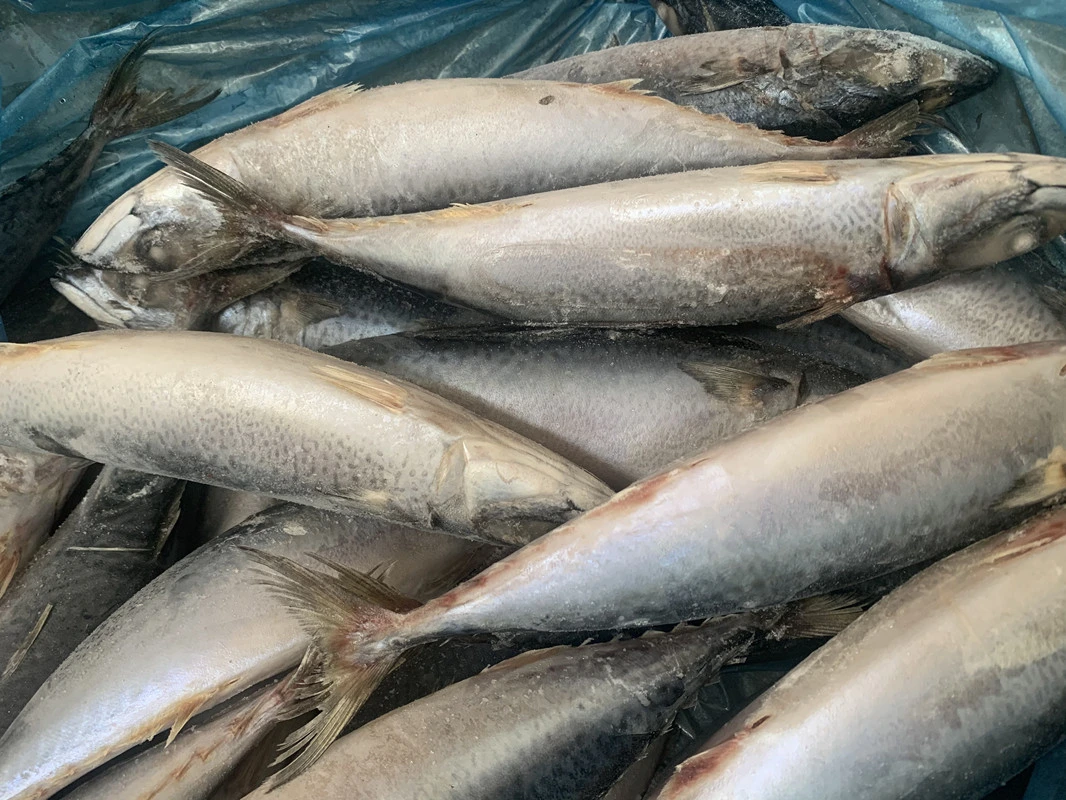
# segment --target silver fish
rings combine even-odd
[[[1019,515],[1066,492],[1066,343],[1051,343],[943,354],[909,369],[786,413],[635,485],[412,612],[396,614],[378,607],[373,625],[339,625],[328,603],[315,612],[316,598],[329,591],[296,571],[285,578],[298,613],[308,614],[320,631],[319,645],[329,653],[317,702],[331,714],[376,682],[392,661],[414,644],[456,636],[518,630],[595,630],[662,624],[768,606],[845,587],[945,553],[991,533]],[[308,733],[317,748],[330,734],[326,725],[314,722]],[[374,608],[371,594],[352,608]]]
[[[712,738],[703,751],[684,762],[656,798],[660,800],[895,800],[904,796],[956,800],[981,797],[1027,765],[1066,733],[1066,607],[1066,511],[1057,510],[936,563],[882,600],[837,639],[818,650]]]
[[[212,333],[104,331],[30,345],[0,344],[0,382],[9,389],[0,399],[0,445],[55,452],[124,468],[247,491],[351,513],[369,513],[425,528],[434,527],[461,535],[519,544],[610,497],[610,490],[592,476],[539,445],[413,385],[291,345]]]
[[[601,797],[725,662],[747,653],[760,638],[789,636],[809,621],[789,619],[789,611],[777,610],[713,620],[704,626],[630,640],[526,652],[373,721],[335,742],[316,765],[280,788],[271,782],[248,798],[343,800],[417,797],[426,800],[494,800],[498,798],[591,800]],[[852,617],[848,609],[831,606],[813,616],[817,630],[848,624]],[[288,772],[280,772],[276,782],[284,782]]]
[[[659,331],[555,329],[509,330],[472,329],[466,332],[395,336],[352,342],[330,349],[330,354],[415,383],[550,448],[618,489],[663,468],[672,462],[803,403],[816,401],[862,382],[860,377],[790,350],[761,343],[755,330],[750,338],[705,330]]]
[[[791,138],[710,116],[629,89],[634,80],[595,87],[558,82],[487,79],[445,79],[402,83],[361,92],[358,87],[343,87],[321,94],[278,116],[243,128],[197,149],[197,157],[249,185],[288,212],[327,217],[348,217],[412,212],[650,174],[767,160],[871,156],[902,152],[901,138],[912,132],[917,118],[917,106],[903,108],[831,143]],[[162,170],[123,194],[91,225],[74,247],[74,253],[94,266],[131,272],[198,271],[264,259],[264,252],[219,235],[220,217],[207,201],[183,185],[174,170]],[[285,256],[275,247],[264,250],[274,258]],[[515,147],[515,131],[521,131],[522,147]]]
[[[37,690],[80,642],[84,640],[111,612],[162,571],[157,555],[178,517],[178,505],[184,485],[181,481],[105,467],[87,494],[35,556],[30,569],[16,579],[0,607],[0,735]]]
[[[785,27],[758,27],[689,35],[610,48],[538,66],[515,74],[518,79],[544,79],[592,83],[639,78],[638,88],[650,90],[671,100],[763,128],[818,138],[832,138],[908,101],[917,100],[924,112],[933,112],[984,89],[996,75],[996,66],[986,59],[927,38],[900,31],[875,30],[829,25],[792,24]]]
[[[81,477],[87,465],[83,460],[0,447],[0,598],[4,594],[14,578],[28,563],[33,554],[59,521],[58,516],[70,493]]]
[[[299,268],[300,262],[256,266],[172,280],[153,279],[147,276],[81,267],[62,270],[50,281],[55,290],[92,319],[102,328],[125,328],[135,330],[196,330],[207,326],[223,309],[247,296],[261,291],[283,279]]]
[[[1028,251],[1066,231],[1066,159],[1021,154],[951,155],[828,162],[787,162],[670,174],[531,195],[508,201],[390,217],[327,220],[288,215],[248,187],[169,145],[152,143],[158,155],[221,208],[234,241],[281,239],[317,255],[428,291],[452,301],[520,321],[618,324],[651,323],[725,324],[746,321],[792,319],[794,325],[834,314],[856,301],[916,286],[945,273],[982,267]]]
[[[311,563],[310,554],[327,557],[348,567],[368,571],[390,563],[389,580],[399,591],[425,599],[458,568],[467,567],[477,547],[459,538],[405,529],[382,521],[350,518],[313,509],[287,505],[262,514],[183,559],[135,595],[80,644],[37,693],[0,740],[0,799],[45,798],[109,759],[169,728],[173,737],[196,712],[206,710],[272,676],[297,666],[310,638],[264,585],[254,561],[241,547],[249,547]]]
[[[143,57],[157,39],[158,29],[133,46],[111,73],[96,102],[87,128],[59,153],[46,163],[3,189],[0,197],[0,302],[5,299],[59,227],[82,185],[88,178],[103,149],[110,141],[144,129],[151,128],[184,115],[208,103],[218,95],[218,91],[196,98],[197,89],[175,96],[172,91],[148,92],[136,88]]]
[[[219,314],[213,329],[220,332],[278,340],[317,350],[353,340],[405,332],[492,324],[498,320],[476,311],[444,303],[402,286],[320,260],[308,265],[278,285],[233,303]]]
[[[917,359],[952,350],[1066,339],[1066,326],[1042,299],[1030,280],[1022,273],[1005,266],[998,266],[980,272],[949,276],[929,285],[859,303],[843,311],[841,316],[880,342]]]

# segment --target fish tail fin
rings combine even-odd
[[[160,125],[189,113],[207,104],[219,95],[218,89],[203,95],[199,86],[179,94],[169,89],[161,91],[140,91],[137,87],[144,55],[157,38],[162,28],[158,28],[142,39],[128,51],[111,73],[94,106],[91,117],[91,124],[110,140]]]
[[[847,149],[855,156],[868,157],[882,157],[902,154],[910,150],[911,144],[905,139],[914,134],[921,120],[920,108],[917,101],[911,101],[832,141],[830,145]]]
[[[766,639],[774,641],[802,638],[818,638],[831,637],[842,631],[864,612],[859,600],[855,596],[844,594],[826,594],[795,602],[775,612],[776,619],[768,620],[764,629]]]
[[[263,582],[298,618],[314,640],[301,666],[290,680],[290,706],[285,716],[290,718],[315,709],[320,713],[286,739],[275,763],[289,762],[270,780],[270,789],[291,780],[314,764],[336,738],[378,685],[400,662],[404,652],[416,643],[405,639],[400,630],[405,613],[420,605],[381,582],[382,569],[363,574],[322,558],[317,559],[337,575],[308,568],[289,559],[243,547],[264,573]]]

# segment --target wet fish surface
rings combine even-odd
[[[319,706],[335,711],[354,686],[376,682],[392,661],[413,644],[456,636],[523,630],[595,630],[671,623],[776,604],[854,585],[943,554],[994,532],[1033,508],[1066,492],[1066,419],[1062,412],[1062,393],[1066,391],[1066,344],[1051,343],[943,354],[906,370],[784,414],[626,489],[607,502],[528,545],[459,586],[413,611],[395,614],[376,606],[370,592],[352,601],[353,609],[377,608],[375,624],[356,628],[337,623],[326,608],[313,612],[324,590],[302,572],[285,575],[298,611],[309,612],[321,631],[318,642],[331,653]]]
[[[784,348],[761,344],[757,339],[705,330],[666,331],[543,329],[515,330],[475,330],[395,336],[351,342],[328,350],[331,354],[415,383],[548,447],[618,489],[667,466],[674,461],[805,402],[814,401],[861,383],[861,377]]]
[[[949,276],[928,285],[856,304],[841,313],[844,318],[884,344],[919,360],[946,351],[1066,339],[1066,325],[1042,299],[1038,290],[1023,272],[1003,266],[997,266],[979,272]]]
[[[80,479],[87,465],[85,460],[0,447],[0,599],[20,571],[24,569],[41,543],[52,533],[70,493]]]
[[[184,179],[220,207],[234,242],[280,239],[335,262],[374,272],[458,303],[520,321],[617,324],[724,324],[762,320],[801,323],[826,317],[859,300],[906,289],[947,273],[983,267],[1028,251],[1066,231],[1066,159],[1022,154],[952,155],[828,162],[785,162],[663,175],[545,193],[499,202],[409,215],[347,220],[290,216],[247,187],[168,144],[151,144],[166,163],[180,167]]]
[[[819,649],[709,741],[705,750],[681,764],[657,800],[749,799],[892,800],[902,797],[957,799],[982,797],[1032,761],[1066,733],[1066,589],[1060,576],[1066,565],[1066,512],[1058,509],[934,564],[878,603],[838,639]]]
[[[823,139],[836,137],[912,99],[919,102],[924,112],[933,112],[984,89],[996,75],[996,65],[978,56],[911,33],[827,25],[794,24],[783,27],[764,27],[702,33],[614,47],[545,64],[512,75],[519,79],[544,79],[590,83],[639,78],[637,86],[677,102],[766,129]]]
[[[624,641],[527,652],[375,720],[336,742],[312,769],[276,789],[270,784],[249,797],[275,796],[281,800],[310,797],[332,800],[347,798],[421,797],[427,800],[527,798],[599,798],[672,720],[677,712],[724,663],[747,652],[766,629],[788,626],[779,610],[762,619],[756,613],[715,620],[701,627]],[[834,608],[825,617],[849,619],[847,613]]]
[[[0,344],[0,382],[12,389],[0,401],[0,445],[41,449],[130,469],[302,502],[333,510],[373,514],[420,527],[512,543],[524,542],[610,497],[610,490],[597,479],[541,446],[411,384],[291,345],[212,333],[104,331],[31,345]]]
[[[157,554],[177,518],[178,504],[184,484],[177,480],[105,468],[78,506],[37,553],[28,570],[12,586],[0,606],[0,734],[5,731],[29,699],[80,642],[116,608],[163,570]]]
[[[567,187],[680,170],[771,160],[891,155],[907,149],[900,140],[911,133],[917,120],[917,108],[903,108],[831,143],[795,139],[707,115],[628,89],[632,81],[596,86],[554,82],[487,79],[444,79],[407,82],[361,92],[358,87],[340,87],[311,99],[278,116],[224,136],[196,150],[197,157],[264,194],[287,212],[326,217],[352,217],[403,213],[442,208],[454,203],[477,203]],[[72,250],[93,266],[132,272],[163,272],[186,269],[209,258],[217,267],[284,256],[277,248],[245,248],[219,234],[220,219],[209,203],[183,185],[173,170],[162,170],[123,194],[91,225]],[[522,147],[515,147],[515,130],[522,131]]]
[[[46,163],[4,188],[0,195],[0,262],[4,265],[0,273],[0,303],[4,300],[60,226],[78,191],[87,179],[103,149],[111,140],[167,122],[195,110],[215,98],[218,93],[204,94],[197,89],[175,96],[172,91],[146,92],[136,88],[142,60],[149,48],[158,38],[151,33],[135,45],[121,60],[109,77],[95,105],[87,128],[62,151]]]
[[[130,599],[91,634],[49,678],[0,740],[0,798],[45,798],[98,765],[169,728],[176,733],[190,717],[298,664],[310,638],[263,584],[262,575],[242,546],[313,563],[309,554],[321,555],[350,568],[369,570],[392,563],[387,579],[400,591],[419,599],[428,598],[460,568],[468,567],[477,547],[462,539],[411,530],[377,520],[352,518],[288,504],[264,513],[178,562]]]
[[[448,304],[406,287],[317,259],[280,284],[230,304],[219,314],[212,330],[232,334],[277,340],[317,350],[355,340],[406,332],[495,324],[500,321],[491,316],[465,308]]]

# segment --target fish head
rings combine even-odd
[[[169,166],[127,191],[103,211],[74,245],[73,254],[90,265],[103,269],[139,274],[161,274],[172,273],[183,276],[239,266],[298,258],[296,251],[287,245],[262,243],[229,228],[215,206],[198,192],[182,183]],[[236,173],[236,167],[211,159],[213,165],[225,172]]]
[[[125,328],[139,330],[186,330],[200,328],[209,317],[228,304],[281,280],[297,268],[299,264],[281,264],[230,270],[178,279],[162,279],[156,276],[80,267],[60,271],[51,281],[56,290],[103,328]]]
[[[521,546],[581,513],[605,502],[613,493],[605,484],[584,470],[532,442],[514,436],[514,440],[463,439],[452,445],[442,461],[437,478],[437,500],[433,509],[435,520],[444,530],[470,533],[489,542]]]
[[[1066,159],[1026,154],[936,156],[908,159],[914,171],[893,183],[885,196],[885,223],[888,240],[887,270],[894,290],[920,284],[946,271],[976,269],[1026,253],[1066,232]]]

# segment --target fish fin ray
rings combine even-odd
[[[194,111],[212,101],[220,94],[220,89],[201,95],[202,87],[196,87],[177,95],[170,89],[153,92],[138,91],[137,87],[144,55],[165,28],[156,28],[133,46],[122,58],[109,76],[92,110],[91,124],[103,130],[109,138],[117,138],[160,125]]]
[[[911,367],[912,370],[926,370],[959,369],[983,366],[1026,358],[1024,351],[1008,346],[954,351],[935,354]]]
[[[779,329],[787,330],[800,328],[825,319],[838,313],[849,307],[855,302],[855,298],[851,296],[832,299],[818,307],[797,317],[777,325]]]
[[[680,369],[702,385],[709,395],[728,403],[738,403],[746,407],[759,407],[763,404],[767,396],[773,393],[796,388],[790,381],[772,376],[706,362],[686,361],[679,365]]]
[[[634,88],[639,84],[643,82],[644,78],[630,78],[602,83],[592,84],[587,84],[589,89],[607,94],[618,94],[630,96],[634,95],[647,96],[651,96],[654,94],[649,90]]]
[[[0,675],[0,680],[6,679],[17,670],[32,646],[42,631],[54,607],[53,603],[47,603],[36,622],[23,641],[9,659],[4,669]]]
[[[827,594],[813,597],[792,604],[784,609],[779,618],[767,631],[767,638],[775,641],[798,638],[818,638],[831,637],[843,630],[865,612],[857,598],[848,594]]]
[[[412,602],[367,574],[345,568],[338,578],[283,557],[250,548],[242,547],[262,573],[261,582],[293,613],[313,638],[307,667],[294,692],[293,705],[304,710],[317,709],[320,713],[286,740],[279,755],[279,763],[291,759],[271,780],[269,789],[281,785],[309,768],[324,752],[387,674],[399,663],[405,651],[413,644],[396,635],[404,615],[377,604],[381,600],[396,608],[400,607],[400,597],[408,606]],[[360,646],[377,642],[378,646],[371,654]],[[390,634],[389,642],[380,641]]]
[[[919,102],[912,100],[858,128],[833,140],[829,145],[845,148],[857,155],[868,157],[880,157],[903,154],[911,148],[905,138],[914,134],[921,120]]]

